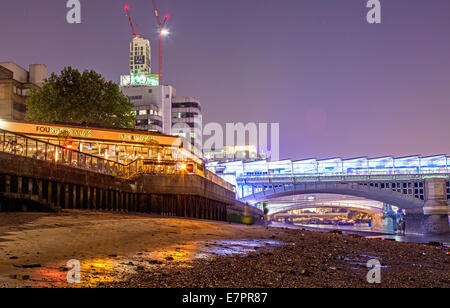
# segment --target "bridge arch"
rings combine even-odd
[[[309,202],[307,203],[303,203],[291,204],[275,208],[271,208],[269,204],[269,216],[274,215],[285,212],[293,210],[299,210],[313,208],[336,208],[354,210],[371,213],[376,212],[381,213],[384,211],[382,206],[378,207],[374,206],[365,206],[361,204],[351,204],[344,202]]]
[[[274,186],[274,187],[245,197],[240,200],[244,202],[255,203],[263,201],[267,201],[278,198],[295,195],[310,194],[332,194],[358,197],[390,204],[406,210],[417,209],[422,209],[424,206],[424,200],[389,189],[371,186],[358,183],[313,183],[309,184],[291,184]]]

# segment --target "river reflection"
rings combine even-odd
[[[264,247],[270,247],[283,245],[280,242],[271,240],[254,240],[246,239],[244,240],[225,240],[210,242],[206,242],[201,252],[196,255],[196,258],[208,258],[216,256],[244,255],[254,252],[258,249]]]
[[[425,243],[435,242],[441,244],[446,247],[450,247],[450,234],[444,235],[434,235],[412,234],[401,235],[393,234],[391,230],[376,229],[365,226],[345,226],[323,225],[297,225],[277,223],[272,223],[271,226],[298,229],[304,229],[313,231],[328,232],[332,230],[342,231],[343,234],[357,234],[369,238],[379,238],[387,240],[392,240],[400,242]]]

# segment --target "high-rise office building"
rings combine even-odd
[[[151,75],[151,48],[150,41],[137,36],[133,40],[130,44],[130,75]]]
[[[151,46],[149,41],[140,37],[133,39],[130,45],[130,75],[121,76],[120,81],[120,89],[134,106],[134,110],[136,114],[136,123],[135,127],[142,130],[153,131],[171,135],[175,134],[185,138],[200,152],[202,148],[202,139],[201,108],[199,100],[195,98],[176,98],[176,91],[174,87],[167,85],[160,85],[158,75],[151,74]]]

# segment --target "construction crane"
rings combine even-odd
[[[158,27],[159,29],[159,64],[158,62],[159,85],[163,84],[162,74],[163,58],[163,36],[168,36],[169,32],[165,27],[169,18],[169,15],[165,15],[163,20],[160,18],[156,3],[156,0],[153,0],[154,13],[156,18]]]
[[[126,5],[125,4],[124,9],[126,12],[129,19],[130,24],[133,36],[133,40],[134,39],[138,37],[137,31],[137,27],[136,25],[136,29],[133,25],[132,19],[129,11],[129,7],[130,6]]]

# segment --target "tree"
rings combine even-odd
[[[30,121],[51,122],[60,122],[80,124],[86,124],[125,128],[130,128],[134,126],[135,116],[132,110],[133,105],[128,100],[119,89],[118,85],[111,81],[107,82],[101,75],[92,70],[81,73],[78,70],[68,67],[63,69],[59,76],[54,73],[46,80],[40,91],[31,91],[30,96],[27,100],[27,112],[26,119]]]

